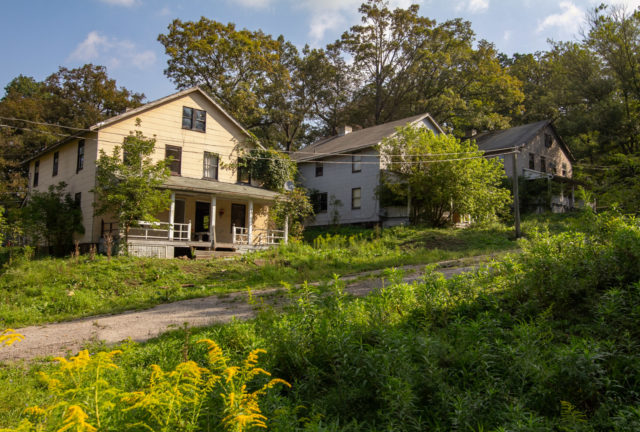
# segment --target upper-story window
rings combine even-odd
[[[540,159],[540,171],[542,172],[546,172],[546,158],[543,156],[541,156]]]
[[[74,202],[79,208],[81,205],[81,192],[77,192],[74,197]]]
[[[166,145],[165,152],[165,159],[171,159],[169,166],[172,175],[181,175],[181,157],[182,149],[181,147]]]
[[[318,177],[323,176],[323,163],[321,162],[316,162],[315,167],[315,176]]]
[[[57,176],[58,172],[59,164],[59,152],[55,152],[53,155],[53,159],[52,176]]]
[[[535,170],[535,156],[533,153],[529,153],[529,169],[534,170]]]
[[[352,155],[352,171],[353,173],[360,172],[361,170],[361,166],[362,156],[360,155]]]
[[[567,173],[567,166],[564,162],[562,165],[562,176],[566,177]]]
[[[251,181],[250,171],[244,159],[245,158],[238,158],[237,179],[237,183],[242,183],[249,184]]]
[[[77,155],[77,166],[76,171],[77,173],[83,169],[84,163],[85,144],[85,140],[83,139],[78,142]]]
[[[207,179],[213,179],[218,180],[218,172],[219,158],[218,154],[208,152],[204,152],[203,177]]]
[[[206,128],[206,111],[192,108],[188,107],[183,107],[182,116],[182,128],[192,130],[198,131],[205,132]]]
[[[545,147],[550,148],[553,144],[553,138],[551,134],[545,134]]]
[[[35,161],[34,165],[34,169],[33,186],[36,187],[38,186],[39,178],[39,167],[40,163],[39,161]]]

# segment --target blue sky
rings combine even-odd
[[[357,9],[362,0],[65,0],[24,0],[3,3],[0,18],[0,50],[2,57],[0,72],[0,95],[4,94],[4,87],[15,77],[22,74],[41,80],[57,70],[58,66],[74,67],[90,62],[107,66],[109,76],[116,79],[119,85],[146,95],[148,100],[156,99],[175,91],[174,86],[163,74],[167,59],[157,36],[165,31],[172,19],[197,20],[201,15],[222,22],[235,22],[238,28],[259,29],[275,36],[281,34],[300,47],[306,44],[321,47],[335,40],[346,29],[358,21]],[[494,43],[499,50],[508,54],[548,49],[547,39],[566,40],[577,38],[584,21],[584,14],[604,0],[390,0],[391,5],[405,7],[412,3],[420,4],[420,14],[440,21],[460,17],[470,20],[477,35]],[[640,0],[605,0],[605,3],[621,4],[631,10],[640,5]]]

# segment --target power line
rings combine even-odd
[[[460,158],[436,159],[428,159],[414,160],[399,162],[390,162],[390,164],[416,165],[434,163],[462,161],[462,160],[485,159],[484,154],[475,156]],[[36,133],[54,136],[63,136],[67,138],[84,138],[81,136],[73,136],[47,131],[41,131],[23,127],[18,127],[4,124],[0,124],[0,127],[14,129],[24,130]],[[355,163],[352,161],[329,161],[323,160],[321,164],[345,165]],[[493,153],[487,157],[494,157],[518,152],[510,148],[510,151],[502,153]],[[361,161],[356,163],[363,165],[380,165],[379,161]],[[122,145],[122,141],[116,141],[105,139],[99,139],[100,142]],[[182,147],[182,153],[187,153],[200,155],[202,152],[190,150],[186,150]],[[310,163],[314,164],[318,161],[293,161],[299,164]],[[371,155],[377,158],[392,157],[395,155]],[[418,155],[400,155],[403,157],[419,157],[423,158],[426,156]],[[265,160],[271,160],[271,158],[259,157],[252,157],[252,159]],[[434,154],[428,157],[438,156],[438,154]],[[129,136],[122,134],[122,138]],[[203,144],[210,147],[212,146],[208,144]],[[463,153],[452,153],[455,154],[465,154]],[[184,141],[183,144],[189,144]],[[344,156],[340,154],[336,156]],[[165,140],[160,139],[161,142]],[[46,147],[43,151],[47,150]],[[450,154],[441,155],[451,155]]]
[[[0,119],[15,121],[19,121],[39,125],[66,128],[79,131],[90,132],[114,135],[123,137],[129,135],[128,133],[113,132],[99,129],[79,128],[67,126],[63,126],[59,124],[35,121],[11,117],[4,117],[0,116]],[[378,158],[381,155],[371,155],[360,153],[312,152],[302,150],[293,151],[277,150],[284,154],[294,154],[318,156],[332,156],[336,157],[347,156],[354,156]],[[385,155],[391,157],[421,157],[444,156],[471,154],[476,153],[481,150],[446,153],[428,153],[413,155],[397,154]],[[176,142],[184,144],[190,143],[195,144],[202,144],[217,147],[221,147],[209,143],[194,141],[188,141],[183,139],[169,138],[158,138],[160,142]],[[492,151],[502,152],[503,151],[507,152],[513,150],[512,146],[503,148],[492,149]],[[165,118],[174,121],[174,117],[164,117],[154,114],[154,116],[147,115],[146,121],[150,118]],[[79,138],[77,135],[55,134],[62,137],[71,138]],[[166,123],[162,123],[148,122],[160,126],[166,126]],[[301,164],[312,161],[296,161]],[[495,153],[496,156],[504,153]],[[33,131],[44,133],[44,131]],[[114,127],[119,127],[115,124]]]

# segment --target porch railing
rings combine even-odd
[[[189,241],[191,238],[191,222],[187,223],[180,223],[158,222],[138,221],[138,226],[130,228],[129,235],[130,239],[160,240],[177,241]]]
[[[259,229],[254,228],[252,231],[252,235],[251,242],[249,243],[249,235],[248,228],[233,225],[232,230],[233,236],[232,240],[233,244],[242,245],[252,245],[256,246],[261,245],[275,245],[286,240],[286,234],[285,230]]]

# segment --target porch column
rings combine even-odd
[[[210,219],[210,241],[212,244],[212,248],[215,247],[216,238],[215,225],[217,213],[216,208],[216,196],[212,194],[211,198]]]
[[[285,216],[284,225],[284,243],[287,244],[288,242],[288,225],[289,219],[288,215]]]
[[[174,230],[175,208],[175,192],[172,192],[171,195],[170,213],[169,218],[169,240],[173,240],[174,236]]]
[[[248,231],[247,229],[248,235],[248,245],[252,245],[252,241],[253,221],[253,200],[249,200],[248,222]]]

